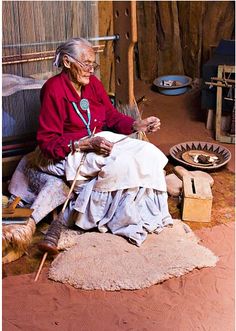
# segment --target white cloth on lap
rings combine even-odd
[[[96,186],[94,186],[94,190],[105,192],[106,191],[113,191],[123,189],[138,187],[152,188],[159,191],[166,191],[166,183],[163,170],[168,161],[167,157],[155,146],[148,142],[130,138],[129,137],[119,142],[119,140],[126,136],[106,131],[96,134],[104,137],[108,140],[115,143],[110,156],[105,157],[92,153],[88,153],[84,162],[80,169],[80,173],[78,179],[79,183],[92,177],[97,176]],[[65,166],[66,180],[71,181],[75,178],[77,169],[80,163],[83,154],[77,151],[76,153],[68,155]]]

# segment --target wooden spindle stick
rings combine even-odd
[[[84,152],[81,159],[80,163],[77,169],[76,174],[70,189],[68,194],[67,197],[66,201],[64,202],[63,207],[61,212],[64,213],[65,210],[68,202],[70,198],[70,196],[73,190],[79,174],[81,166],[82,166],[85,160],[86,156],[86,152]],[[49,252],[45,252],[42,259],[38,270],[36,276],[34,280],[36,282],[38,279],[41,272],[43,266],[46,260],[48,253]],[[95,134],[96,128],[97,127],[95,127],[92,133],[91,137]]]
[[[43,266],[46,260],[48,253],[49,252],[45,252],[42,259],[38,270],[36,276],[34,280],[36,282],[38,279],[41,272]]]

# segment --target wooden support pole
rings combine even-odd
[[[114,34],[119,35],[119,40],[116,41],[115,46],[115,91],[117,103],[119,105],[126,105],[124,104],[135,105],[134,88],[134,47],[137,40],[137,30],[136,7],[136,1],[113,1],[114,27]]]

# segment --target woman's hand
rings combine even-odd
[[[133,127],[134,131],[141,131],[149,133],[157,131],[160,127],[161,123],[159,118],[152,116],[151,116],[147,118],[142,120],[137,120],[133,123]]]
[[[91,150],[95,152],[96,153],[101,154],[106,156],[110,155],[111,151],[112,151],[113,143],[110,142],[103,137],[96,136],[94,137],[88,139],[88,140]]]

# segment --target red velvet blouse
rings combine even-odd
[[[80,100],[84,98],[88,100],[91,114],[91,123],[90,125],[91,133],[96,126],[96,132],[101,132],[105,126],[109,129],[124,134],[130,134],[132,131],[132,126],[134,119],[118,112],[113,106],[101,82],[94,76],[90,76],[90,83],[82,88],[81,97],[77,94],[66,73],[63,72],[51,78],[43,85],[41,92],[41,108],[39,118],[39,126],[37,134],[37,138],[38,144],[42,152],[49,158],[56,160],[63,159],[70,151],[68,145],[71,140],[77,140],[88,135],[87,130],[85,125],[73,107],[72,102],[75,102],[79,110],[82,114],[87,123],[88,119],[87,112],[81,109],[80,104]]]

